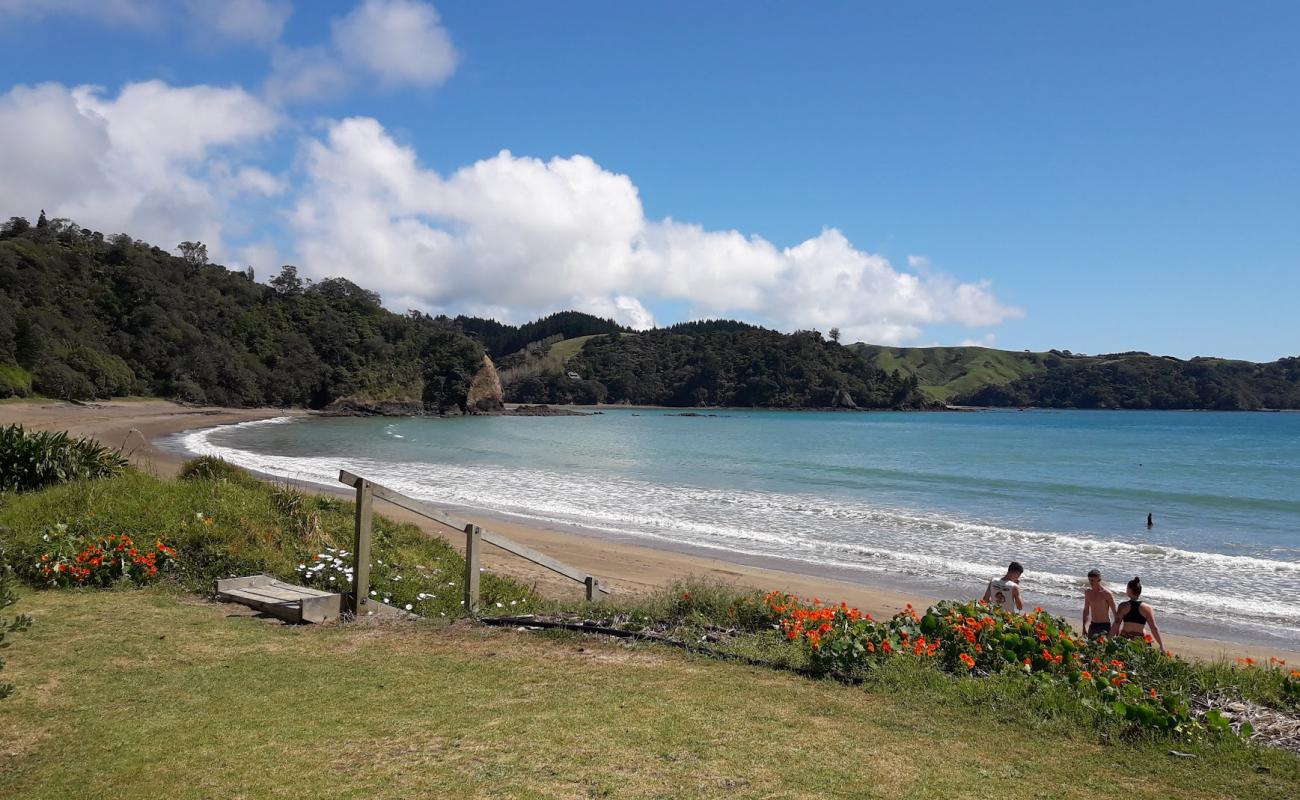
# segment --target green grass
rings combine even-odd
[[[1290,798],[1300,777],[1297,758],[1232,742],[1178,747],[1199,756],[1191,761],[1170,757],[1167,742],[1102,742],[1097,734],[1022,710],[1025,698],[991,694],[980,683],[897,666],[866,690],[759,668],[710,661],[662,648],[453,625],[410,623],[292,627],[227,614],[227,609],[159,590],[27,592],[17,607],[37,617],[36,627],[16,639],[5,674],[20,690],[0,706],[0,797],[46,798],[553,797],[815,797]]]
[[[900,348],[859,344],[854,346],[886,372],[897,370],[904,375],[916,375],[922,389],[941,401],[968,394],[985,386],[1010,383],[1019,378],[1046,371],[1045,360],[1054,356],[1048,353],[1006,351],[974,346],[958,347]]]
[[[606,334],[581,336],[563,340],[552,345],[546,355],[550,358],[556,360],[562,365],[566,364],[574,356],[583,349],[586,343],[592,339]]]
[[[123,532],[144,543],[159,538],[179,551],[179,570],[170,577],[192,591],[211,591],[214,579],[263,572],[298,583],[306,582],[299,565],[316,566],[315,557],[331,548],[351,550],[354,525],[354,503],[253,480],[245,472],[227,469],[208,472],[219,477],[191,480],[164,480],[132,470],[114,478],[74,482],[27,494],[0,494],[0,543],[11,554],[20,573],[48,547],[42,538],[62,523],[71,536],[97,536]],[[371,581],[378,600],[387,597],[398,608],[410,603],[416,612],[430,617],[460,615],[464,562],[460,554],[442,539],[427,536],[413,525],[400,524],[377,514],[374,519]],[[481,600],[517,610],[527,607],[536,597],[530,586],[486,572],[481,577]],[[341,591],[341,581],[317,585]]]

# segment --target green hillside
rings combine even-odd
[[[1044,372],[1061,361],[1060,357],[1052,353],[1017,352],[970,346],[918,348],[889,347],[859,343],[850,346],[866,356],[874,365],[887,372],[897,371],[904,376],[916,376],[921,388],[937,399],[946,402],[975,392],[987,386],[1007,384],[1024,377]]]

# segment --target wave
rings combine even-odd
[[[539,469],[379,460],[344,456],[295,456],[254,452],[218,442],[232,438],[228,431],[295,422],[295,418],[283,417],[185,433],[180,443],[192,453],[217,456],[258,472],[336,488],[339,468],[370,476],[394,489],[440,505],[501,513],[553,525],[572,525],[606,533],[805,564],[811,567],[924,578],[962,587],[975,594],[1013,557],[1028,565],[1026,589],[1053,598],[1077,598],[1083,585],[1082,572],[1095,565],[1114,578],[1142,573],[1150,600],[1175,613],[1208,620],[1231,618],[1257,626],[1281,626],[1300,633],[1300,605],[1295,602],[1300,581],[1300,561],[1200,551],[1159,543],[1105,539],[1072,532],[1028,530],[937,512],[924,512],[826,496],[657,484],[613,475],[590,478]]]

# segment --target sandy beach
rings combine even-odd
[[[879,616],[891,614],[910,603],[921,608],[941,598],[922,594],[908,594],[855,583],[771,569],[714,558],[609,540],[572,531],[558,531],[470,514],[473,521],[600,577],[617,594],[642,594],[692,574],[765,590],[777,589],[853,605]],[[271,408],[245,409],[184,406],[163,400],[141,399],[78,404],[50,401],[0,403],[0,426],[18,422],[31,429],[63,430],[97,439],[113,447],[123,447],[137,467],[164,477],[176,474],[185,457],[158,446],[161,439],[182,431],[268,418],[312,413],[303,410]],[[488,547],[484,567],[535,584],[546,596],[580,598],[581,586],[503,552]],[[1300,653],[1254,647],[1231,642],[1180,636],[1166,633],[1165,643],[1177,653],[1197,658],[1248,656],[1264,660],[1273,655],[1300,664]],[[410,522],[459,546],[463,535],[394,506],[381,503],[376,510],[392,518]]]

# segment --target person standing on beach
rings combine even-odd
[[[1022,566],[1017,562],[1013,561],[1009,565],[1005,575],[999,579],[990,580],[982,601],[1013,614],[1024,610],[1024,604],[1021,598],[1019,582],[1024,571]]]
[[[1140,597],[1143,588],[1139,577],[1134,577],[1127,585],[1126,593],[1129,599],[1118,607],[1115,620],[1111,629],[1111,636],[1119,635],[1131,639],[1145,638],[1145,628],[1149,627],[1151,631],[1151,638],[1160,649],[1165,650],[1155,619],[1155,611],[1150,605],[1141,601]]]
[[[1092,569],[1087,574],[1089,585],[1085,591],[1082,621],[1082,630],[1090,637],[1109,635],[1112,625],[1112,620],[1117,608],[1113,595],[1102,583],[1100,570]]]

